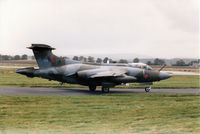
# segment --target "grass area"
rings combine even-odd
[[[155,83],[151,86],[154,88],[199,88],[200,86],[200,76],[188,75],[175,75],[170,78],[169,79],[157,82],[153,82]],[[140,88],[145,86],[140,86],[139,84],[135,83],[133,83],[126,87],[131,88]]]
[[[0,133],[2,131],[19,129],[29,131],[33,131],[37,132],[42,130],[52,132],[57,132],[64,133],[68,132],[73,133],[88,133],[86,134],[105,133],[144,133],[160,134],[167,133],[178,133],[182,134],[191,133],[195,134],[200,132],[200,102],[199,104],[200,96],[198,95],[157,95],[145,94],[141,95],[113,95],[91,96],[0,96]]]
[[[38,78],[28,78],[25,76],[15,73],[15,69],[0,69],[0,86],[9,86],[28,87],[30,86],[35,87],[84,87],[80,85],[68,84],[66,84],[60,85],[59,82],[53,81],[49,81],[44,79]],[[155,82],[152,87],[153,88],[199,88],[200,86],[200,77],[198,76],[192,76],[187,75],[183,76],[179,75],[181,76],[176,75],[178,76],[174,76],[169,79],[158,82]],[[127,86],[119,86],[117,87],[130,88],[142,88],[145,86],[140,86],[139,84],[135,83],[134,83]]]
[[[92,96],[0,96],[0,133],[37,133],[71,133],[100,134],[102,133],[107,134],[140,133],[144,134],[146,133],[159,134],[164,133],[169,134],[173,133],[180,134],[187,134],[191,133],[196,134],[200,133],[200,95],[169,95],[147,94],[119,95],[114,95],[106,94],[108,95]],[[56,81],[49,81],[44,79],[36,78],[31,79],[15,73],[15,69],[0,69],[0,86],[19,86],[57,87],[80,87],[80,85],[63,84],[62,86]],[[174,76],[171,78],[160,82],[156,82],[152,87],[157,88],[199,88],[199,76]],[[142,87],[137,84],[130,84],[127,88]]]
[[[66,84],[60,85],[59,82],[53,81],[49,81],[45,79],[37,78],[28,78],[25,76],[15,73],[15,69],[0,69],[0,86],[11,86],[26,87],[30,87],[28,86],[35,87],[84,87],[80,85],[68,84]],[[200,86],[200,77],[191,75],[192,76],[187,75],[181,76],[183,75],[176,75],[178,76],[174,76],[169,79],[158,82],[156,82],[151,86],[154,88],[199,88]],[[142,88],[145,86],[141,86],[137,83],[131,83],[133,84],[129,84],[129,86],[119,86],[117,87],[124,88]]]
[[[61,85],[59,82],[55,81],[50,81],[45,79],[39,78],[29,78],[23,75],[22,75],[15,73],[16,69],[1,69],[0,67],[0,86],[12,86],[17,87],[15,86],[22,87],[30,87],[28,86],[35,87],[80,87],[80,85],[69,84],[65,84]]]

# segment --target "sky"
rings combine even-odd
[[[32,55],[32,52],[28,49],[25,48],[34,43],[47,44],[56,48],[55,54],[62,56],[75,55],[110,55],[114,54],[120,56],[120,54],[132,54],[138,56],[141,58],[146,57],[157,58],[198,58],[200,50],[199,43],[199,7],[200,5],[198,0],[0,0],[0,54],[10,54],[8,55],[25,54]]]

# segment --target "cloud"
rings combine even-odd
[[[152,3],[154,3],[155,7],[158,8],[159,11],[163,13],[164,16],[168,18],[171,22],[171,28],[173,29],[177,29],[181,30],[185,32],[190,32],[196,34],[199,32],[199,17],[198,4],[198,0],[169,0],[165,1],[157,0],[153,0]]]
[[[156,0],[142,0],[138,1],[128,0],[123,1],[119,0],[72,0],[74,1],[66,0],[51,0],[47,1],[35,0],[20,0],[16,1],[8,0],[2,0],[0,3],[0,44],[1,46],[0,53],[17,54],[27,53],[32,54],[30,51],[24,48],[32,43],[44,43],[52,45],[57,48],[56,54],[57,53],[61,55],[94,54],[126,53],[137,53],[141,55],[150,55],[153,57],[198,57],[198,8],[195,0],[170,0],[166,1]]]

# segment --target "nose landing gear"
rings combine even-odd
[[[151,89],[151,85],[150,87],[146,87],[145,90],[147,92],[149,92]]]
[[[109,93],[109,89],[111,88],[108,87],[102,87],[102,92],[105,93]]]

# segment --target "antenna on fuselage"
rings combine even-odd
[[[166,65],[165,63],[159,70],[159,73]]]

